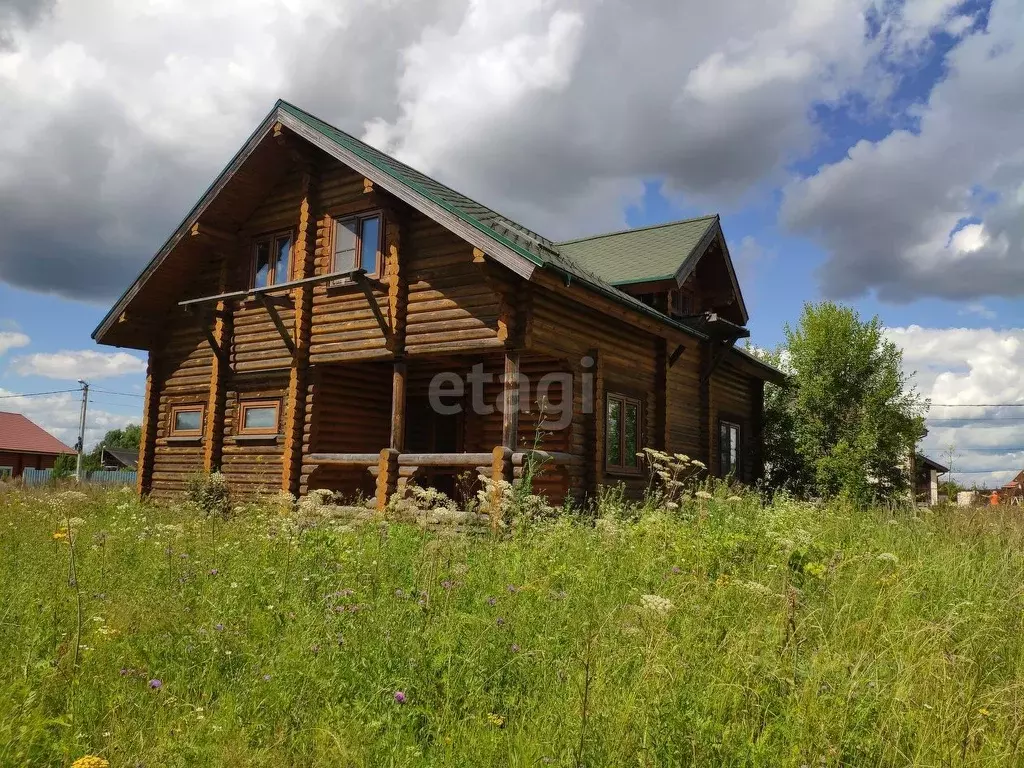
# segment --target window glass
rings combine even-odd
[[[257,243],[256,246],[254,271],[253,288],[259,288],[266,287],[268,284],[270,269],[270,243],[265,240]]]
[[[720,471],[723,476],[736,473],[739,469],[740,429],[737,424],[722,421],[720,425]]]
[[[637,467],[638,459],[637,455],[638,449],[638,436],[639,406],[634,402],[625,402],[624,442],[622,462],[623,466],[634,468]]]
[[[0,478],[9,478],[13,476],[13,466],[0,466]]]
[[[368,274],[375,274],[377,270],[377,255],[380,238],[380,218],[376,216],[362,220],[360,266]]]
[[[242,426],[243,431],[263,431],[276,430],[278,425],[278,408],[275,406],[249,406],[244,409],[243,425]]]
[[[202,412],[198,409],[192,410],[179,410],[175,411],[174,415],[173,432],[197,432],[201,430],[202,426]]]
[[[336,222],[335,227],[334,271],[343,272],[355,269],[358,221],[353,219]]]
[[[607,408],[606,451],[607,464],[615,466],[621,466],[621,439],[622,417],[622,402],[618,399],[608,398]]]
[[[273,280],[274,284],[280,284],[288,281],[290,274],[289,270],[292,239],[290,235],[276,239],[276,260]]]

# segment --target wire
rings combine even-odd
[[[91,391],[105,394],[126,397],[140,398],[144,398],[144,395],[136,393],[127,393],[119,392],[96,388],[92,388]]]
[[[1024,403],[975,403],[971,404],[935,403],[931,403],[930,407],[1024,407]]]
[[[79,389],[66,389],[68,390],[63,390],[43,392],[39,392],[19,394],[10,394],[0,395],[0,399],[4,399],[24,397],[32,397],[67,393],[78,392],[82,391]]]

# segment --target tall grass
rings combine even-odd
[[[87,753],[102,755],[114,766],[329,766],[1018,765],[1024,725],[1021,520],[1005,512],[888,515],[781,500],[764,508],[754,498],[694,500],[673,514],[608,508],[598,521],[564,521],[521,528],[505,539],[422,530],[412,525],[376,521],[352,527],[299,520],[270,504],[227,521],[137,502],[130,493],[37,492],[0,490],[0,766],[58,766]]]

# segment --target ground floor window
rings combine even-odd
[[[204,411],[204,406],[199,404],[191,405],[172,406],[170,417],[170,436],[175,437],[197,437],[202,436]]]
[[[607,394],[605,439],[606,445],[606,467],[609,471],[630,472],[640,472],[638,453],[643,449],[642,428],[642,404],[639,399],[616,393]]]
[[[720,459],[720,474],[724,477],[730,475],[738,475],[740,471],[741,447],[741,428],[738,423],[722,420],[720,424],[720,437],[719,441]]]
[[[0,466],[0,479],[10,479],[13,475],[13,466]]]
[[[240,415],[237,433],[244,435],[260,434],[265,435],[274,435],[278,433],[280,414],[280,401],[276,400],[244,401],[240,404]]]

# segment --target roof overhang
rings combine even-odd
[[[681,287],[695,270],[698,264],[711,246],[717,242],[720,247],[733,292],[735,294],[743,325],[749,321],[749,314],[739,284],[735,269],[721,225],[720,217],[716,216],[714,223],[710,226],[702,239],[681,264],[674,277],[677,287]]]

